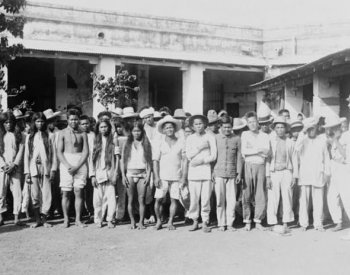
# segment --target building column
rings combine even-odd
[[[302,88],[297,87],[287,83],[284,88],[284,92],[285,104],[284,108],[290,111],[290,115],[293,119],[297,117],[298,113],[302,112],[303,102],[303,93]]]
[[[111,57],[102,57],[99,61],[95,66],[94,71],[97,75],[104,75],[106,81],[109,77],[115,77],[116,73],[116,67],[117,65],[121,65],[121,62]],[[93,99],[93,117],[97,118],[98,113],[99,113],[106,110],[106,108],[96,100],[99,98],[96,95]],[[94,93],[97,91],[93,91]]]
[[[0,89],[0,101],[1,107],[0,109],[3,111],[7,111],[8,106],[7,95],[6,91],[8,87],[7,88],[8,82],[8,70],[7,66],[3,66],[0,70],[4,73],[2,81],[4,82],[3,89]]]
[[[339,80],[333,80],[328,77],[324,75],[319,73],[315,73],[313,77],[313,115],[319,115],[326,116],[339,115],[340,106],[339,101]]]
[[[182,104],[183,108],[186,112],[190,112],[192,114],[203,114],[203,104],[204,96],[203,81],[203,77],[204,67],[200,64],[192,64],[185,68],[180,68],[183,72],[182,94],[183,100]]]

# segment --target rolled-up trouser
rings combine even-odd
[[[314,227],[318,227],[323,225],[323,216],[324,218],[323,205],[324,187],[317,187],[309,185],[302,185],[300,189],[299,206],[299,222],[302,227],[306,227],[309,226],[309,218],[308,213],[310,201],[310,197],[312,197],[313,215]]]
[[[8,175],[2,171],[0,171],[0,213],[3,213],[7,211],[7,206],[6,199],[8,187],[10,187],[11,193],[12,191],[13,201],[13,213],[14,215],[18,215],[21,209],[22,196],[21,185],[21,177],[19,172],[13,173],[15,174]]]
[[[116,219],[121,220],[122,220],[125,214],[126,206],[126,187],[123,185],[121,176],[119,177],[116,184],[117,196],[116,216]]]
[[[31,190],[31,197],[34,210],[35,209],[40,208],[40,212],[45,215],[48,215],[51,206],[52,198],[51,188],[51,184],[49,176],[34,176],[30,178],[32,182],[30,190]]]
[[[245,164],[245,185],[243,188],[242,200],[243,214],[244,223],[251,223],[252,213],[252,205],[254,202],[255,206],[254,222],[260,223],[265,216],[266,212],[266,186],[265,175],[266,173],[265,168],[265,164],[255,164],[247,162]]]
[[[107,206],[107,216],[106,220],[108,221],[112,221],[113,220],[115,215],[116,205],[115,186],[111,184],[108,182],[103,182],[105,183],[101,183],[96,187],[94,187],[93,199],[94,209],[94,222],[97,223],[101,223],[103,218],[103,205],[106,204]]]
[[[277,217],[281,196],[282,198],[282,203],[283,207],[282,212],[282,219],[283,223],[286,223],[294,221],[294,215],[292,207],[293,199],[293,191],[291,187],[292,181],[292,174],[290,170],[284,169],[286,170],[271,172],[271,176],[272,188],[268,190],[267,215],[267,220],[268,224],[277,224]]]
[[[190,200],[189,217],[194,220],[198,220],[200,212],[201,213],[202,221],[206,223],[210,222],[209,221],[210,207],[210,199],[212,192],[212,185],[211,180],[190,180],[189,183]],[[201,201],[201,206],[200,204]]]
[[[331,174],[330,183],[328,187],[327,198],[328,208],[332,218],[333,222],[337,224],[342,222],[342,212],[340,195],[339,188],[339,184],[346,179],[346,174],[344,174],[344,164],[339,163],[332,160],[331,163]]]
[[[236,187],[235,178],[226,178],[216,177],[214,185],[216,197],[217,216],[218,222],[218,226],[232,226],[235,219],[236,194]]]

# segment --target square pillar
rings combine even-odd
[[[326,116],[339,115],[340,108],[339,87],[339,81],[337,80],[331,79],[325,75],[320,73],[316,73],[313,77],[313,95],[314,93],[313,102],[313,115],[319,115]]]
[[[7,111],[8,107],[7,95],[6,91],[8,87],[7,88],[8,82],[8,70],[7,66],[4,66],[0,68],[0,69],[4,74],[2,81],[4,81],[4,85],[3,86],[0,90],[0,101],[1,107],[0,105],[2,111]]]
[[[204,67],[200,64],[191,64],[185,68],[180,68],[183,72],[183,86],[182,91],[183,103],[182,101],[183,108],[186,112],[190,112],[192,114],[203,114],[203,97],[204,92],[203,87],[203,77]]]
[[[109,57],[103,57],[99,60],[98,64],[96,64],[94,68],[94,72],[98,75],[104,75],[106,81],[109,77],[115,77],[116,73],[116,67],[117,65],[121,65],[120,61],[118,62],[115,58]],[[93,117],[97,118],[98,113],[99,113],[106,110],[104,106],[98,102],[97,103],[98,96],[93,97]],[[96,92],[95,90],[94,93]]]

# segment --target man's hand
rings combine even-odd
[[[241,180],[241,176],[239,173],[236,178],[235,182],[237,185],[240,184],[242,179]]]
[[[15,171],[17,166],[13,163],[12,162],[9,166],[8,164],[6,171],[5,169],[5,173],[10,174]]]
[[[125,187],[128,188],[129,188],[130,184],[126,176],[123,176],[122,178],[122,182]]]
[[[180,179],[179,182],[179,188],[182,189],[186,186],[187,186],[187,181],[184,179]]]
[[[272,188],[272,182],[270,176],[267,176],[266,179],[266,183],[267,189],[271,190]]]
[[[291,186],[292,188],[297,184],[298,180],[298,178],[293,178]]]
[[[32,184],[31,177],[31,176],[29,173],[25,175],[25,182],[28,184]]]
[[[68,169],[68,173],[73,176],[76,174],[79,169],[77,166],[72,166]]]
[[[161,182],[160,178],[156,177],[155,177],[153,181],[154,181],[154,184],[156,188],[161,188]]]
[[[198,166],[204,163],[203,160],[199,159],[193,159],[194,160],[191,160],[190,164],[193,168],[194,167]]]
[[[50,182],[53,182],[55,178],[56,172],[57,171],[51,171],[50,174],[50,180],[49,178]]]
[[[92,186],[95,188],[97,188],[98,184],[95,176],[92,176],[91,179]]]

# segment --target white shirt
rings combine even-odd
[[[241,150],[243,157],[244,157],[246,162],[257,164],[264,164],[265,160],[268,155],[270,148],[269,140],[269,135],[261,131],[257,133],[253,133],[252,131],[245,131],[242,133],[241,140]],[[264,150],[264,153],[259,153],[260,150]]]

